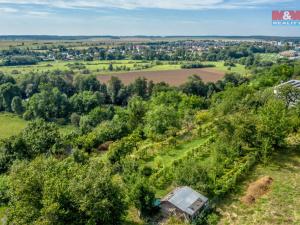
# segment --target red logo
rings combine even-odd
[[[281,10],[283,11],[272,11],[272,19],[273,21],[279,20],[283,21],[282,20],[288,21],[289,20],[300,20],[300,10],[295,11],[291,10],[285,10],[287,11]]]

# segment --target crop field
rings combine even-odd
[[[115,76],[122,80],[123,84],[129,84],[139,77],[143,77],[148,80],[152,80],[154,83],[165,82],[171,85],[178,86],[186,82],[189,77],[194,74],[198,75],[205,82],[216,82],[224,77],[225,73],[217,70],[213,68],[202,68],[200,69],[188,69],[157,71],[142,71],[134,72],[120,73],[112,74],[105,76],[97,76],[100,82],[106,83],[110,80],[111,76]]]

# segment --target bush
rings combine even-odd
[[[210,64],[193,63],[192,63],[185,63],[187,64],[182,64],[181,67],[183,69],[190,69],[201,68],[214,67],[214,65]]]
[[[78,127],[79,125],[80,119],[80,115],[79,115],[76,113],[72,113],[70,117],[71,122],[73,125]]]
[[[3,65],[6,66],[10,66],[27,65],[34,65],[38,63],[40,61],[36,58],[31,56],[12,56],[4,60]]]
[[[2,175],[1,177],[0,175],[0,206],[2,206],[7,205],[7,204],[9,200],[9,190],[8,177],[6,175]]]

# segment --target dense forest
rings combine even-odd
[[[140,216],[145,222],[152,221],[157,213],[154,203],[159,193],[163,193],[171,187],[183,185],[189,186],[210,197],[212,208],[208,215],[195,221],[196,224],[216,224],[217,219],[213,206],[223,199],[251,169],[255,165],[268,163],[274,153],[283,154],[287,151],[296,151],[297,145],[290,140],[300,135],[300,118],[299,89],[286,85],[278,87],[278,94],[274,94],[274,88],[281,83],[300,76],[300,63],[295,61],[280,60],[275,65],[262,62],[253,54],[259,52],[278,52],[280,49],[261,48],[246,46],[233,46],[218,50],[211,49],[199,59],[208,61],[223,60],[231,66],[239,62],[251,68],[251,76],[245,76],[235,73],[227,73],[223,79],[215,83],[205,83],[196,75],[191,76],[187,82],[178,87],[173,87],[164,82],[155,83],[140,77],[128,86],[116,77],[112,77],[108,84],[100,83],[95,76],[81,74],[74,76],[68,71],[36,73],[15,77],[9,74],[0,73],[0,111],[13,113],[30,122],[19,134],[0,141],[0,205],[7,207],[7,224],[94,224],[125,224],[130,222],[128,215],[134,209],[138,210]],[[201,139],[200,143],[194,147],[182,157],[169,162],[163,157],[166,151],[177,149],[179,145]],[[34,64],[38,62],[30,52],[26,52],[26,59],[22,56],[11,56],[7,53],[6,65]],[[58,125],[73,124],[77,129],[65,135],[59,132]],[[178,54],[166,60],[182,59],[179,54],[185,55],[187,60],[191,60],[190,55],[178,50]],[[202,68],[202,63],[183,64],[181,68]],[[148,60],[164,58],[153,55],[150,50]]]

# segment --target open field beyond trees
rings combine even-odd
[[[174,78],[169,76],[175,71],[179,74],[180,78],[176,78],[175,85],[186,81],[186,78],[190,75],[199,73],[198,75],[202,76],[202,74],[213,75],[212,79],[203,77],[204,81],[216,81],[223,77],[226,72],[228,73],[233,72],[243,75],[248,75],[249,72],[245,69],[245,66],[238,64],[234,67],[230,67],[224,66],[224,61],[202,62],[205,65],[214,65],[215,68],[194,70],[196,72],[191,72],[187,70],[182,70],[180,63],[173,64],[168,62],[160,62],[136,60],[97,60],[92,62],[80,61],[59,61],[41,62],[36,65],[18,66],[0,66],[0,71],[6,74],[11,74],[17,77],[32,73],[37,73],[61,71],[68,71],[72,70],[74,74],[82,74],[99,75],[99,79],[105,82],[109,79],[111,75],[117,76],[121,78],[124,74],[124,82],[132,81],[140,76],[144,76],[148,79],[156,82],[165,81],[169,81]],[[112,65],[113,69],[112,71],[108,70],[110,65]],[[108,75],[109,78],[102,77]],[[160,75],[158,79],[156,74]]]
[[[217,70],[213,68],[202,68],[200,69],[180,69],[176,70],[154,71],[140,71],[136,72],[118,73],[105,76],[98,76],[99,81],[103,83],[108,83],[112,76],[118,77],[125,84],[129,84],[136,80],[137,78],[142,77],[146,78],[148,80],[152,80],[154,83],[165,82],[171,85],[176,86],[180,85],[186,82],[191,75],[198,75],[205,82],[215,82],[222,79],[226,73]]]
[[[10,113],[0,113],[0,139],[3,139],[11,137],[11,136],[19,134],[27,125],[28,123],[29,122],[25,120],[14,114]],[[59,129],[62,134],[67,134],[73,130],[76,129],[71,125],[66,125],[62,126],[59,126]]]

